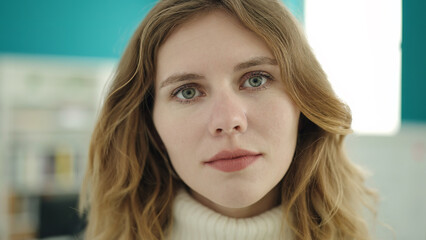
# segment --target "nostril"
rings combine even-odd
[[[239,132],[243,129],[242,128],[240,125],[236,125],[238,126],[233,126],[235,127],[231,128],[228,130],[221,128],[216,128],[215,133],[216,134],[221,134],[225,132],[230,134],[233,133]]]

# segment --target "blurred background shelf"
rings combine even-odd
[[[80,58],[3,55],[0,59],[0,132],[1,140],[0,157],[3,174],[0,179],[3,185],[3,198],[1,209],[8,214],[2,214],[1,222],[6,224],[8,239],[31,239],[70,234],[78,226],[77,201],[86,162],[90,137],[95,121],[103,89],[113,70],[115,62],[110,60]],[[68,225],[73,227],[63,228]]]

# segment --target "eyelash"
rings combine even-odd
[[[262,71],[252,71],[254,72],[249,72],[243,75],[240,83],[240,90],[248,89],[252,89],[248,91],[259,91],[268,88],[268,87],[273,79],[272,75],[266,72]],[[195,83],[189,83],[181,86],[172,91],[171,96],[171,98],[181,103],[186,104],[194,103],[200,99],[200,97],[205,96],[205,92],[204,94],[199,88],[199,85]],[[192,99],[189,99],[185,100],[177,97],[178,94],[184,90],[190,88],[194,88],[198,90],[200,92],[200,96],[198,96]],[[249,79],[253,77],[262,77],[266,78],[266,82],[260,86],[258,87],[247,87],[245,88],[241,86],[242,85]]]

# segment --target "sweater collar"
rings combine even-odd
[[[184,189],[180,189],[175,198],[173,208],[173,225],[171,234],[172,240],[210,239],[214,240],[219,239],[242,239],[246,240],[263,239],[291,239],[283,236],[290,236],[290,231],[287,226],[287,224],[283,224],[283,213],[280,205],[268,211],[256,216],[248,218],[233,218],[222,215],[208,208],[197,201]]]

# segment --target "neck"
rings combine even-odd
[[[273,208],[280,204],[280,195],[279,191],[280,187],[277,185],[261,199],[255,203],[249,206],[240,208],[234,208],[222,206],[215,203],[194,191],[190,190],[189,191],[192,197],[198,201],[198,202],[212,210],[225,216],[236,218],[246,218],[256,216]]]

